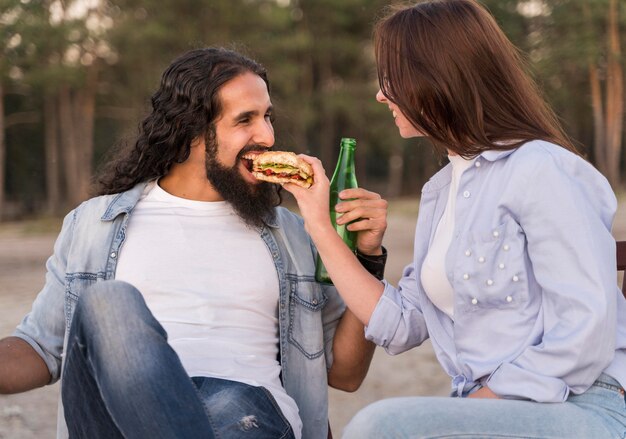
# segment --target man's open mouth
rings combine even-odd
[[[253,161],[256,156],[257,155],[261,153],[262,152],[249,152],[245,154],[240,158],[240,159],[246,169],[250,172],[252,171],[253,165]]]

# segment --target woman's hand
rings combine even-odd
[[[347,230],[357,232],[357,248],[361,253],[369,255],[378,255],[382,254],[382,240],[387,227],[387,201],[381,198],[379,194],[360,188],[347,189],[339,193],[339,197],[343,200],[348,200],[337,204],[335,210],[343,215],[337,217],[337,224],[343,224],[352,223],[347,225]]]
[[[317,231],[324,231],[325,228],[332,228],[330,220],[329,207],[329,181],[320,160],[300,153],[299,157],[310,164],[313,169],[314,184],[309,188],[303,188],[294,184],[287,183],[282,186],[293,195],[297,202],[301,216],[304,218],[306,231],[313,236]]]

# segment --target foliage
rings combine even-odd
[[[76,202],[69,176],[73,172],[64,151],[72,141],[84,170],[98,165],[107,150],[122,137],[132,138],[165,66],[179,53],[194,47],[217,45],[233,48],[254,57],[268,68],[276,114],[277,147],[319,155],[329,172],[333,169],[340,137],[349,136],[358,138],[357,163],[360,184],[391,196],[417,194],[422,184],[441,164],[423,141],[402,141],[385,107],[373,99],[378,87],[371,40],[372,25],[389,1],[381,0],[64,0],[0,0],[0,84],[4,85],[4,108],[6,141],[5,216],[42,212],[52,197],[50,173],[58,171],[59,201],[55,203],[67,208]],[[601,68],[606,59],[606,14],[609,0],[483,0],[512,41],[528,56],[530,68],[571,135],[581,143],[583,151],[593,160],[594,131],[588,73],[590,58]],[[73,107],[74,125],[85,125],[66,141],[60,121],[56,121],[56,137],[49,137],[54,119],[46,109],[46,102]],[[81,102],[89,102],[90,83],[93,87],[94,110],[91,135],[88,121],[77,116]],[[60,142],[59,163],[51,167],[49,160],[55,138]],[[586,22],[582,9],[583,2],[588,5],[592,19]],[[624,30],[626,18],[621,10],[620,26]],[[75,178],[86,178],[79,172]],[[3,208],[0,196],[0,217]]]

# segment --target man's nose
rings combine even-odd
[[[265,120],[261,123],[260,123],[255,132],[255,135],[253,139],[254,143],[260,146],[264,147],[269,148],[273,146],[275,141],[273,125],[270,121]]]

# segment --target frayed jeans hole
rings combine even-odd
[[[259,428],[256,416],[252,415],[247,415],[249,416],[244,416],[239,422],[238,424],[241,430],[244,431],[248,431],[252,429],[253,428]]]

